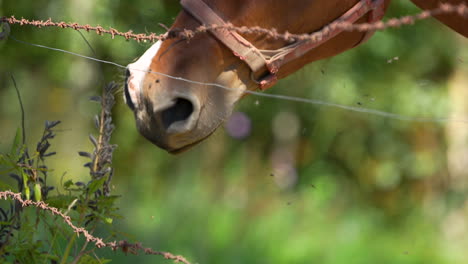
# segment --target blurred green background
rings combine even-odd
[[[137,133],[132,114],[120,97],[114,112],[116,128],[112,142],[119,146],[115,153],[114,193],[123,195],[119,205],[124,219],[115,222],[121,232],[128,234],[129,240],[142,242],[146,246],[183,255],[193,263],[348,263],[468,263],[468,204],[466,200],[468,168],[468,104],[463,100],[468,94],[468,41],[431,19],[414,25],[378,32],[368,43],[334,58],[312,64],[277,85],[267,93],[282,94],[386,111],[409,117],[452,118],[451,122],[425,122],[403,121],[362,113],[254,96],[245,97],[236,110],[245,113],[252,122],[251,134],[242,140],[231,138],[225,129],[220,129],[206,141],[188,152],[174,157],[150,144]],[[0,42],[0,151],[8,149],[20,122],[20,110],[9,74],[15,76],[25,104],[28,143],[32,144],[39,139],[44,120],[61,120],[63,124],[52,149],[59,153],[50,159],[57,185],[63,172],[77,181],[89,177],[76,151],[91,149],[87,136],[93,131],[92,118],[99,108],[87,98],[100,93],[102,84],[113,80],[123,83],[123,70],[69,55],[17,43],[11,40]],[[0,0],[0,15],[40,19],[53,19],[141,32],[164,32],[158,23],[170,25],[180,9],[178,1],[109,0],[29,1]],[[92,52],[77,31],[52,28],[37,29],[12,25],[12,35],[18,39],[88,55],[126,65],[142,54],[150,44],[98,36],[92,33],[83,33],[97,53]],[[113,263],[169,263],[158,256],[127,256],[104,249],[97,254],[113,259]],[[419,11],[408,0],[395,0],[386,17],[412,14]]]

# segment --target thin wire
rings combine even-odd
[[[270,94],[247,90],[245,93],[261,97],[283,100],[302,103],[330,107],[362,113],[366,113],[397,120],[418,122],[441,123],[446,123],[451,122],[468,124],[468,120],[462,120],[447,118],[435,118],[413,117],[406,116],[384,111],[359,107],[351,106],[328,102],[316,99],[303,98],[277,94]],[[10,35],[9,37],[15,41],[24,44],[47,49],[64,53],[94,61],[115,66],[124,69],[128,68],[126,66],[110,61],[103,60],[69,51],[65,50],[27,42],[17,39]],[[136,69],[132,69],[135,70],[160,75],[172,79],[190,83],[200,85],[212,86],[228,90],[236,90],[232,88],[215,83],[208,83],[191,80],[180,77],[173,76],[159,72]]]
[[[77,31],[88,47],[92,52],[94,56],[97,56],[97,54],[95,50],[87,39],[83,34],[81,31]],[[101,75],[100,74],[101,80],[101,86],[103,86],[105,85],[105,81],[104,70],[101,63],[100,65],[99,63],[99,68]]]
[[[22,138],[22,144],[25,145],[26,143],[26,138],[25,121],[25,112],[22,99],[21,94],[17,86],[16,80],[13,75],[14,74],[10,73],[10,76],[15,88],[21,111],[21,120]]]

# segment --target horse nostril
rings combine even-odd
[[[184,125],[182,121],[187,121],[194,111],[194,107],[191,101],[183,98],[176,98],[174,104],[161,112],[161,117],[163,125],[166,131],[173,125],[179,122],[179,124]]]

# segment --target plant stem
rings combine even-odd
[[[72,234],[72,236],[69,242],[70,243],[68,243],[61,261],[60,264],[66,264],[67,262],[68,257],[70,253],[70,251],[75,241],[77,236],[76,234]],[[79,218],[78,224],[80,227],[84,219],[84,212],[82,211]],[[88,195],[86,195],[85,204],[89,203],[88,202]]]
[[[61,260],[60,264],[66,264],[67,262],[68,257],[70,253],[70,251],[75,241],[76,237],[76,236],[77,235],[73,234],[68,244],[67,245],[66,249],[62,258],[62,262]]]

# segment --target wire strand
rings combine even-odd
[[[468,120],[461,120],[448,118],[444,117],[440,118],[422,117],[413,117],[401,115],[394,113],[373,109],[339,104],[316,99],[303,98],[277,94],[270,94],[247,90],[245,93],[261,97],[309,104],[336,108],[356,112],[369,114],[402,121],[424,122],[431,123],[450,123],[448,122],[468,124]],[[110,61],[103,60],[88,56],[65,50],[57,48],[50,47],[43,45],[31,43],[17,39],[11,35],[9,37],[15,41],[24,44],[55,51],[61,52],[97,62],[115,66],[119,68],[126,69],[127,67],[123,65]],[[181,77],[174,76],[154,71],[150,71],[139,69],[132,69],[139,71],[160,75],[172,79],[194,84],[210,86],[220,88],[227,90],[236,90],[232,88],[215,83],[208,83],[191,80]]]
[[[222,25],[202,25],[193,30],[188,29],[172,28],[170,29],[164,26],[167,32],[162,34],[151,33],[145,34],[135,34],[133,31],[121,32],[113,28],[105,28],[100,26],[82,25],[75,22],[67,23],[63,21],[55,22],[50,18],[46,20],[31,20],[23,18],[17,20],[14,16],[8,17],[0,17],[0,23],[5,22],[12,25],[17,24],[23,26],[27,25],[34,26],[38,28],[52,27],[56,27],[64,29],[68,28],[76,30],[83,30],[89,32],[94,32],[99,35],[108,34],[113,39],[117,36],[123,37],[127,40],[132,39],[139,42],[144,41],[149,41],[154,42],[158,40],[165,40],[175,38],[189,39],[200,33],[205,33],[211,30],[223,30],[234,31],[245,34],[259,34],[264,35],[269,38],[280,39],[290,42],[305,40],[315,42],[319,41],[328,32],[338,29],[350,32],[355,31],[364,32],[389,28],[397,28],[406,25],[411,25],[418,21],[442,14],[451,15],[457,15],[461,17],[468,17],[468,7],[465,2],[455,5],[447,3],[440,3],[437,8],[424,10],[417,14],[388,19],[386,22],[380,21],[369,23],[363,23],[355,24],[345,21],[336,21],[324,27],[320,30],[309,34],[294,34],[289,32],[279,33],[275,28],[269,29],[258,27],[248,27],[244,26],[238,27],[230,23]],[[0,39],[5,35],[9,34],[0,34]]]

